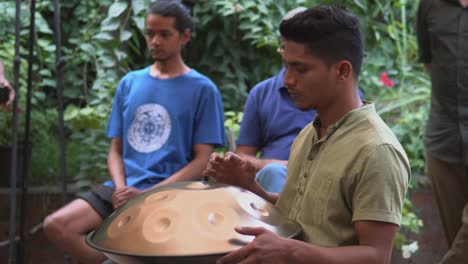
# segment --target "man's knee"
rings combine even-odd
[[[264,178],[277,177],[284,177],[286,173],[287,167],[284,165],[280,163],[269,163],[260,170],[258,171],[257,176],[257,180],[260,180]]]
[[[284,186],[286,180],[287,168],[285,165],[278,163],[272,163],[268,164],[258,172],[256,176],[256,180],[262,188],[269,192],[281,192]]]
[[[66,221],[56,212],[47,216],[44,220],[43,225],[43,229],[48,238],[63,238],[66,233]]]

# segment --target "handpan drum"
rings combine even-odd
[[[89,234],[86,241],[92,247],[102,252],[110,259],[118,263],[215,263],[216,259],[249,243],[255,237],[242,235],[233,230],[235,226],[263,227],[283,237],[296,238],[301,234],[302,230],[298,223],[280,214],[273,205],[262,198],[242,188],[217,183],[201,182],[182,182],[166,185],[144,193],[130,200],[105,219],[98,229]]]

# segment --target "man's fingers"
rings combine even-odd
[[[211,169],[205,169],[202,173],[203,176],[214,176],[216,173],[216,171],[210,168]]]
[[[235,227],[236,232],[237,232],[243,235],[257,236],[262,234],[266,232],[268,232],[268,230],[262,227],[244,227],[239,226]]]
[[[209,159],[210,163],[212,161],[214,161],[220,158],[222,159],[222,158],[219,154],[214,152],[214,153],[211,154]]]
[[[231,161],[232,163],[238,165],[236,164],[240,164],[243,160],[240,156],[232,152],[227,152],[224,159],[227,160]]]
[[[249,244],[237,250],[232,252],[217,260],[216,264],[221,264],[238,263],[244,259],[249,255],[250,249]]]

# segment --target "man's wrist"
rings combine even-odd
[[[264,166],[264,162],[263,160],[258,158],[254,158],[253,160],[253,164],[255,168],[255,169],[257,172],[263,168]]]

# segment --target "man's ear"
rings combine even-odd
[[[342,61],[339,61],[339,62],[335,64],[335,66],[337,77],[340,80],[345,80],[353,77],[353,68],[350,62],[345,60]]]
[[[190,29],[188,28],[187,27],[181,35],[181,40],[183,45],[186,45],[189,41],[191,37],[192,33]]]

